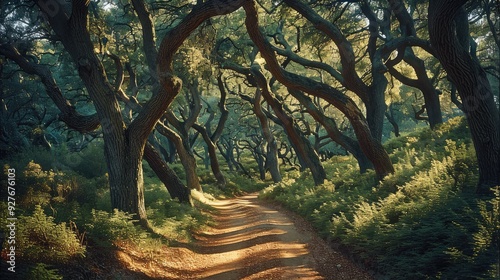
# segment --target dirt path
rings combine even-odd
[[[238,198],[213,202],[209,203],[215,208],[214,215],[216,225],[196,235],[197,241],[189,245],[178,247],[167,247],[168,253],[165,260],[157,262],[154,269],[139,264],[132,269],[141,271],[152,277],[166,279],[212,279],[216,280],[251,279],[372,279],[369,275],[341,254],[330,249],[327,244],[314,233],[308,224],[298,217],[290,217],[259,200],[255,193]]]

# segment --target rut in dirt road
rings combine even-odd
[[[204,256],[202,266],[189,274],[191,279],[219,279],[223,280],[238,279],[372,279],[369,275],[341,254],[330,249],[327,244],[314,233],[308,224],[298,217],[291,218],[286,215],[259,201],[256,194],[250,194],[239,198],[214,202],[210,203],[217,211],[213,214],[217,225],[196,235],[197,242],[190,249],[195,253]]]

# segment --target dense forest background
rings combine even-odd
[[[19,221],[16,236],[18,262],[26,263],[22,272],[29,280],[41,274],[56,279],[76,273],[75,263],[88,262],[98,251],[125,243],[144,254],[154,255],[156,245],[189,238],[191,232],[209,222],[199,196],[226,197],[259,190],[262,197],[276,201],[306,217],[318,232],[381,279],[498,279],[500,275],[500,56],[500,2],[493,0],[283,1],[243,0],[153,1],[145,0],[4,1],[0,3],[0,151],[3,170],[1,211],[3,248],[8,248],[7,217],[12,209]],[[8,259],[8,249],[2,251],[2,266]],[[15,208],[9,208],[8,197],[15,198]],[[7,179],[15,172],[15,186]]]

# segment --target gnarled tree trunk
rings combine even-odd
[[[173,56],[184,41],[202,22],[211,17],[232,12],[239,8],[243,1],[209,1],[196,5],[190,13],[178,25],[171,29],[167,33],[161,43],[157,63],[159,88],[158,93],[151,98],[127,128],[121,116],[121,110],[115,95],[115,90],[110,84],[100,60],[94,51],[94,47],[88,31],[88,0],[75,0],[70,3],[37,1],[36,3],[46,15],[50,25],[75,63],[79,74],[95,106],[100,123],[103,129],[105,148],[105,153],[108,169],[112,207],[135,214],[142,224],[147,224],[147,220],[144,202],[144,190],[142,170],[142,162],[143,152],[148,136],[182,87],[182,82],[174,75],[172,66]]]
[[[168,127],[162,124],[158,124],[157,129],[161,134],[169,138],[170,141],[174,143],[175,146],[182,165],[183,165],[186,175],[186,183],[188,188],[197,190],[202,192],[200,181],[196,171],[197,167],[196,160],[192,154],[185,148],[182,138],[174,131]]]
[[[356,159],[358,163],[361,173],[365,173],[367,169],[374,167],[362,151],[357,141],[345,135],[338,129],[334,119],[328,117],[323,114],[316,106],[309,97],[305,96],[302,92],[291,89],[289,91],[306,109],[311,116],[319,123],[324,127],[327,132],[328,136],[335,142],[352,154]]]
[[[464,0],[455,1],[451,0],[431,0],[428,11],[429,17],[429,32],[431,43],[434,47],[438,58],[452,81],[457,88],[463,104],[464,110],[470,129],[479,165],[479,180],[477,192],[487,194],[492,186],[500,185],[500,122],[498,109],[494,101],[493,94],[485,72],[477,61],[472,59],[466,48],[462,46],[457,37],[454,22],[456,16],[461,12],[462,6],[468,1]],[[465,12],[460,15],[466,17]]]
[[[189,189],[187,189],[172,169],[162,160],[160,155],[153,147],[150,143],[147,143],[144,149],[144,157],[152,169],[158,177],[165,185],[171,197],[175,199],[176,197],[181,202],[187,202],[192,204]]]
[[[208,133],[205,128],[198,124],[194,124],[193,127],[196,130],[201,134],[207,146],[209,157],[210,165],[213,173],[216,179],[218,187],[223,189],[226,185],[226,180],[224,176],[221,171],[216,151],[216,145],[209,136]]]
[[[261,95],[262,97],[261,89],[257,88],[256,91],[255,97],[253,101],[253,109],[261,125],[263,137],[266,142],[266,145],[264,145],[263,150],[265,147],[266,159],[265,163],[266,169],[270,170],[271,177],[276,184],[282,180],[278,164],[278,158],[277,143],[275,138],[271,131],[269,125],[269,121],[262,110],[261,103]]]

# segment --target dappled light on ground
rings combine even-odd
[[[215,225],[195,235],[195,243],[179,243],[173,246],[164,248],[154,256],[134,255],[133,251],[128,250],[119,252],[117,256],[130,270],[142,272],[150,277],[164,279],[219,279],[223,280],[240,279],[370,279],[369,275],[340,254],[329,249],[327,244],[315,235],[307,224],[296,216],[290,217],[277,210],[264,205],[258,200],[257,195],[253,194],[234,199],[219,201],[214,201],[210,203],[215,209],[214,213]]]

